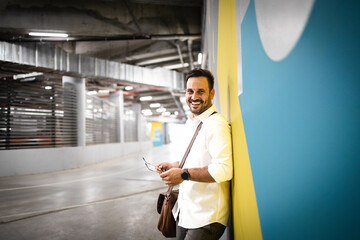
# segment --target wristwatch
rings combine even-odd
[[[190,176],[190,175],[187,168],[183,169],[183,170],[181,174],[181,178],[184,180],[189,180]]]

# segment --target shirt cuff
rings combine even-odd
[[[232,178],[233,172],[232,167],[225,164],[210,164],[208,167],[208,171],[209,173],[217,183],[219,183],[231,180]]]

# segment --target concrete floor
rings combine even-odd
[[[135,154],[78,169],[41,174],[0,178],[0,239],[10,240],[15,239],[115,239],[127,240],[142,239],[165,239],[157,229],[158,214],[156,210],[156,202],[159,193],[167,189],[156,173],[148,171],[140,157],[144,156],[149,162],[158,163],[171,159],[172,155],[171,145],[154,148],[148,152]]]

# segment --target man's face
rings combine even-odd
[[[215,91],[213,88],[210,92],[208,81],[206,77],[192,77],[187,80],[186,96],[186,101],[189,107],[191,112],[195,115],[199,115],[205,111],[210,107],[212,106],[212,100],[214,96]]]

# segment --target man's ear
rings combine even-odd
[[[210,92],[211,99],[213,100],[215,93],[215,89],[213,88]]]

